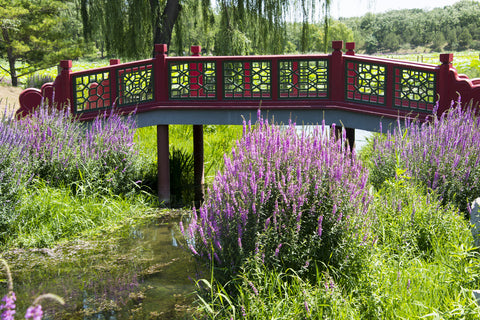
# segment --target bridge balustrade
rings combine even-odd
[[[101,111],[113,108],[126,113],[136,109],[138,113],[160,108],[258,108],[260,104],[265,108],[338,108],[358,112],[375,113],[381,116],[391,117],[412,115],[422,118],[431,113],[439,99],[441,112],[447,109],[451,100],[456,99],[459,93],[480,102],[480,84],[478,80],[470,80],[458,75],[451,65],[453,54],[440,55],[442,65],[437,66],[354,54],[355,43],[346,43],[346,54],[342,53],[343,41],[335,41],[331,44],[334,50],[331,54],[267,56],[200,56],[200,47],[192,46],[193,56],[185,57],[167,57],[167,45],[156,45],[156,58],[119,64],[119,60],[112,60],[110,66],[71,73],[71,61],[61,61],[60,66],[62,70],[54,84],[48,84],[42,90],[28,89],[21,100],[21,113],[28,113],[39,100],[39,95],[61,107],[68,104],[81,119],[88,120],[96,116]]]

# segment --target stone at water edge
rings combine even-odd
[[[472,225],[472,229],[471,229],[474,240],[475,246],[478,247],[480,246],[480,198],[476,198],[471,205],[470,222]]]

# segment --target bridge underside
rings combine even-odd
[[[397,121],[397,117],[387,116],[381,116],[377,114],[347,111],[348,110],[330,109],[265,109],[261,108],[261,113],[263,117],[281,124],[287,124],[291,118],[298,125],[310,125],[321,124],[324,119],[326,125],[330,125],[334,123],[339,126],[370,131],[379,131],[381,122],[383,128],[388,128],[389,125],[394,125]],[[176,109],[156,109],[146,112],[136,114],[136,123],[137,127],[141,127],[161,125],[189,124],[194,125],[242,125],[244,120],[248,122],[250,120],[254,123],[257,118],[257,109],[251,109],[247,110],[243,109],[193,109],[187,108],[183,110],[176,107]]]

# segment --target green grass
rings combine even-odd
[[[5,247],[48,247],[60,241],[75,237],[88,232],[93,232],[106,226],[119,225],[130,219],[150,213],[154,209],[155,202],[152,197],[147,194],[142,193],[126,198],[111,194],[103,195],[79,194],[73,195],[70,188],[58,188],[50,187],[41,182],[38,182],[23,192],[16,212],[17,216],[10,228],[9,233],[5,240]]]
[[[465,74],[471,79],[480,77],[480,61],[479,52],[475,51],[465,51],[463,52],[454,52],[453,65],[457,70],[461,74]],[[440,53],[428,53],[424,54],[418,54],[396,55],[388,55],[389,58],[402,60],[414,62],[419,62],[431,64],[436,65],[440,65]]]

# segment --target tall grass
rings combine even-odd
[[[123,118],[113,113],[100,116],[87,126],[77,121],[66,111],[41,107],[31,115],[21,119],[5,116],[0,122],[0,201],[2,199],[0,231],[0,241],[2,245],[45,246],[55,241],[101,225],[104,223],[118,221],[126,215],[132,215],[134,210],[145,211],[146,205],[140,210],[144,197],[133,196],[140,191],[142,161],[139,157],[133,138],[135,130],[132,117]]]

